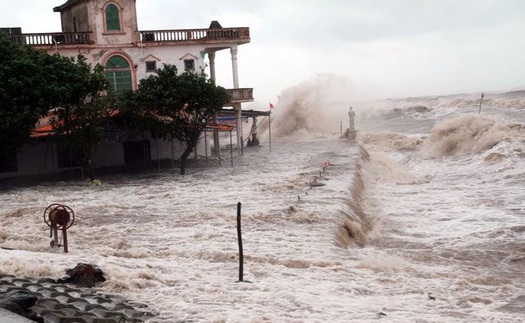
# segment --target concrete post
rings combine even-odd
[[[233,85],[235,89],[240,87],[239,86],[238,72],[237,57],[238,49],[236,45],[232,47],[231,48],[232,70],[233,74]]]
[[[210,77],[216,84],[216,79],[215,62],[216,52],[214,51],[209,51],[208,54],[210,65]],[[216,128],[214,131],[213,129],[213,139],[215,151],[216,155],[220,162],[220,145],[219,132]],[[217,119],[215,119],[214,122],[217,123]]]
[[[210,77],[215,83],[216,81],[215,64],[215,60],[216,52],[214,51],[209,51],[208,54],[210,66]]]
[[[241,103],[234,103],[233,106],[236,112],[237,145],[238,151],[239,156],[243,154],[243,140],[242,117],[242,108]],[[236,45],[231,47],[232,70],[233,76],[233,83],[234,89],[239,88],[238,67],[237,62],[237,57],[238,49]]]

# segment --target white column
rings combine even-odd
[[[239,156],[243,154],[243,139],[242,116],[242,108],[241,103],[235,103],[233,106],[236,111],[236,124],[237,142],[238,154]],[[231,47],[232,70],[233,76],[233,83],[234,89],[240,88],[239,87],[237,59],[238,47],[235,45]]]
[[[210,65],[210,78],[215,82],[216,82],[215,65],[215,60],[216,52],[214,51],[209,51],[208,54]]]
[[[232,47],[231,48],[231,54],[232,64],[233,80],[233,84],[234,88],[239,88],[238,71],[237,60],[237,56],[238,50],[236,45]]]
[[[234,103],[233,106],[236,112],[236,116],[237,142],[238,154],[239,156],[243,154],[243,136],[242,115],[242,110],[241,103]]]
[[[210,65],[210,77],[216,84],[216,79],[215,62],[216,52],[214,51],[209,51],[208,54]],[[218,157],[220,162],[220,144],[219,131],[215,129],[213,132],[213,139],[216,156]],[[214,122],[217,123],[217,116],[215,116]]]

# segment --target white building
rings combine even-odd
[[[12,40],[21,44],[27,44],[51,54],[58,52],[62,55],[75,57],[81,53],[92,64],[100,64],[105,67],[107,77],[111,85],[117,92],[136,89],[140,79],[145,78],[164,64],[176,65],[179,71],[193,70],[198,71],[205,68],[205,58],[209,61],[209,77],[215,80],[215,56],[217,51],[229,50],[231,54],[231,67],[234,89],[229,90],[232,100],[230,105],[236,110],[237,142],[242,143],[241,103],[253,101],[253,89],[239,87],[237,63],[238,46],[250,42],[250,32],[248,27],[232,28],[223,28],[214,20],[207,29],[157,30],[139,31],[137,23],[136,0],[70,0],[52,10],[61,15],[62,32],[48,33],[24,34],[20,28],[3,28],[3,32],[8,32]],[[136,162],[143,158],[148,159],[170,159],[178,153],[173,151],[172,145],[152,138],[126,138],[118,135],[110,137],[101,149],[93,157],[91,165],[95,168]],[[48,138],[39,138],[39,142],[26,146],[17,154],[15,162],[11,161],[0,162],[0,178],[22,175],[51,173],[69,167],[67,159],[54,142]],[[202,152],[207,145],[201,144],[197,151]]]

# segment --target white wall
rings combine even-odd
[[[195,59],[195,70],[198,71],[206,67],[205,59],[202,58],[201,53],[204,49],[202,46],[195,45],[189,46],[166,46],[144,47],[126,47],[82,49],[62,49],[59,44],[56,49],[61,56],[76,57],[80,54],[86,57],[87,60],[91,65],[100,64],[104,66],[109,58],[114,55],[121,55],[129,61],[132,68],[132,75],[135,89],[140,79],[147,77],[153,73],[146,73],[146,61],[157,61],[157,68],[161,68],[165,64],[175,65],[180,73],[184,73],[184,59]],[[55,49],[47,51],[51,54],[55,53]]]

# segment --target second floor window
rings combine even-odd
[[[106,23],[106,27],[108,32],[121,31],[120,22],[120,15],[118,7],[114,4],[108,4],[106,7],[105,11]]]
[[[195,71],[195,61],[192,59],[185,59],[184,62],[184,67],[185,71]]]
[[[157,68],[157,66],[156,61],[146,61],[146,72],[150,73],[152,72],[156,72]]]

